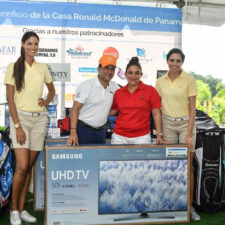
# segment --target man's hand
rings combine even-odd
[[[78,140],[78,136],[76,130],[71,130],[70,135],[67,141],[67,146],[71,146],[78,145],[79,144]]]

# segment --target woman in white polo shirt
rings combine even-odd
[[[182,65],[184,61],[185,57],[184,53],[180,49],[174,48],[169,51],[167,55],[167,62],[169,70],[166,74],[158,79],[156,83],[156,88],[161,98],[162,108],[162,122],[163,134],[164,140],[168,141],[172,143],[186,143],[190,152],[191,160],[190,170],[191,178],[191,189],[190,194],[191,198],[190,205],[191,205],[193,200],[194,182],[194,176],[192,168],[192,163],[194,155],[195,147],[196,134],[195,121],[196,101],[196,97],[198,93],[197,88],[196,82],[194,77],[182,70]],[[196,213],[192,205],[190,211],[192,220],[200,220],[200,216]]]
[[[33,32],[28,32],[23,35],[21,45],[21,55],[15,63],[9,64],[7,68],[4,82],[6,86],[7,99],[10,113],[10,132],[13,144],[13,147],[16,159],[16,170],[13,178],[12,191],[12,196],[10,216],[10,223],[13,225],[20,225],[21,221],[36,222],[36,218],[30,215],[24,208],[26,198],[31,178],[32,167],[36,161],[39,151],[43,150],[43,145],[47,128],[47,116],[46,107],[52,99],[55,93],[54,87],[50,73],[46,65],[35,61],[34,57],[38,51],[39,42],[39,38],[37,34]],[[46,100],[42,99],[44,82],[47,85],[48,92]]]

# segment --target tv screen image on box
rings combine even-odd
[[[99,161],[99,194],[98,198],[99,203],[98,206],[99,214],[111,214],[134,213],[159,212],[176,211],[183,211],[187,210],[187,159],[177,160],[138,160],[116,161]]]

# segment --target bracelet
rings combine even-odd
[[[157,136],[163,136],[163,133],[158,133]]]
[[[75,129],[76,130],[78,128],[70,128],[70,130]]]
[[[48,104],[46,100],[45,99],[44,102],[44,106],[46,106],[47,108]]]

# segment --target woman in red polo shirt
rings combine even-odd
[[[145,84],[140,80],[142,76],[142,69],[140,65],[138,57],[132,57],[127,66],[125,74],[128,84],[124,87],[116,91],[114,97],[113,104],[111,110],[110,115],[116,115],[119,111],[116,121],[111,141],[112,144],[151,144],[150,129],[150,112],[152,112],[157,132],[157,143],[164,143],[164,140],[162,138],[162,129],[160,107],[161,107],[160,98],[155,88],[151,86]]]

